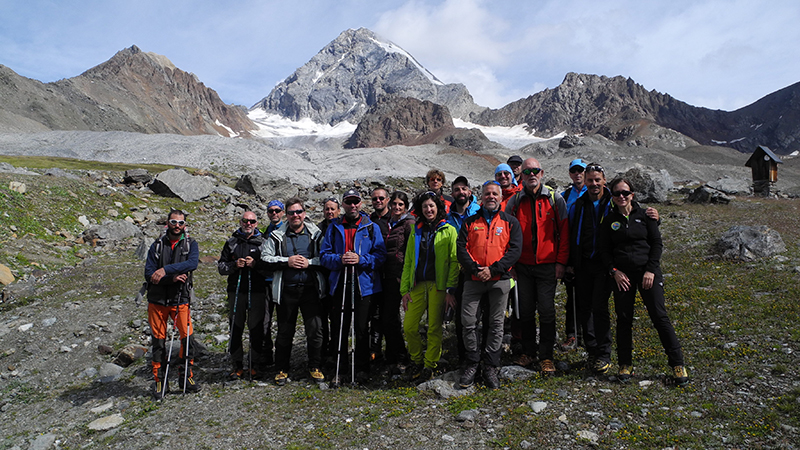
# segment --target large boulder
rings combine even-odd
[[[83,232],[84,241],[96,241],[97,244],[102,245],[109,242],[118,242],[131,237],[143,237],[142,231],[135,225],[125,220],[119,220],[100,225],[96,225],[92,226]]]
[[[277,179],[269,178],[263,174],[257,173],[243,174],[235,185],[235,189],[241,192],[253,195],[257,195],[266,200],[276,199],[283,201],[297,195],[299,191],[297,186],[286,179]]]
[[[667,171],[663,169],[657,172],[636,167],[638,168],[631,168],[621,176],[627,179],[633,184],[632,189],[635,193],[635,198],[638,202],[649,203],[663,203],[667,201],[667,194],[672,182],[671,177]]]
[[[686,200],[688,203],[703,204],[707,203],[720,204],[730,204],[731,198],[719,191],[710,187],[703,185],[705,186],[700,186],[691,191],[687,196]]]
[[[741,178],[733,178],[726,176],[714,181],[707,183],[707,186],[728,195],[749,195],[751,192],[751,184],[747,179]]]
[[[191,202],[200,200],[209,196],[214,192],[215,185],[205,177],[199,176],[193,176],[182,169],[171,169],[158,174],[149,186],[152,191],[159,195],[169,197],[177,197],[186,202]]]
[[[128,184],[139,183],[146,184],[153,180],[153,177],[146,169],[138,168],[134,169],[126,170],[123,179],[124,183]]]
[[[736,225],[727,230],[717,242],[714,249],[724,258],[733,259],[744,261],[752,261],[759,258],[765,258],[773,256],[786,251],[786,247],[779,233],[767,226],[748,226]]]

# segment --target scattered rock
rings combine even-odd
[[[134,169],[126,170],[124,175],[123,182],[127,184],[139,183],[146,184],[151,182],[153,178],[151,174],[145,169],[138,168]]]
[[[747,179],[741,178],[737,179],[726,176],[714,181],[705,184],[709,187],[728,195],[749,195],[751,190],[751,184]]]
[[[4,162],[0,162],[0,173],[10,173],[24,175],[32,175],[39,176],[40,174],[35,172],[29,171],[21,168],[17,168],[10,164]]]
[[[85,215],[82,215],[77,218],[78,222],[82,224],[85,228],[88,228],[91,224],[89,220],[87,219]]]
[[[98,414],[103,412],[113,407],[113,402],[114,401],[110,400],[109,401],[103,404],[93,408],[90,411],[93,413]]]
[[[523,380],[528,379],[534,376],[536,372],[517,365],[502,366],[499,372],[499,378],[505,380],[511,381],[518,380]]]
[[[8,267],[0,263],[0,283],[4,285],[8,285],[14,282],[15,278]]]
[[[80,179],[79,177],[62,169],[58,168],[50,168],[45,171],[44,175],[49,176],[56,177],[60,177],[77,180]]]
[[[588,440],[590,444],[595,445],[599,442],[599,434],[586,430],[580,430],[577,434],[578,440]]]
[[[33,327],[33,323],[29,323],[19,326],[18,330],[21,332],[24,332],[29,330]]]
[[[57,319],[55,317],[51,317],[51,318],[44,319],[42,322],[42,326],[45,327],[47,327],[51,326],[56,323]]]
[[[544,410],[548,406],[547,402],[535,401],[529,401],[527,406],[530,406],[534,413],[539,413]]]
[[[760,226],[754,227],[748,226],[736,225],[727,230],[717,242],[715,246],[715,251],[724,258],[733,259],[743,261],[752,261],[757,259],[770,257],[786,251],[786,247],[779,233],[767,226]]]
[[[30,445],[30,450],[45,450],[50,448],[54,445],[57,435],[53,434],[48,433],[48,434],[39,435]]]
[[[119,379],[123,370],[123,368],[115,364],[110,363],[106,363],[100,366],[98,373],[99,379],[97,380],[103,383],[107,383],[115,381]]]
[[[141,230],[136,226],[124,220],[118,220],[102,225],[97,225],[89,227],[83,234],[84,240],[89,241],[96,240],[100,245],[104,245],[109,242],[113,243],[121,241],[128,238],[142,236]]]
[[[137,345],[128,345],[120,351],[112,363],[122,367],[127,367],[135,361],[144,356],[147,352],[147,348]]]
[[[257,195],[266,200],[278,199],[283,201],[298,194],[298,188],[286,179],[271,179],[262,174],[257,173],[243,174],[234,186],[236,190],[253,195]]]
[[[167,197],[177,197],[186,202],[191,202],[203,199],[211,195],[214,190],[214,183],[203,177],[191,175],[183,169],[170,169],[156,175],[155,179],[151,182],[149,186],[152,191],[159,195]]]
[[[9,184],[9,190],[20,193],[21,194],[25,194],[27,190],[27,185],[26,187],[25,183],[15,181],[11,181]]]
[[[444,399],[471,394],[475,392],[475,387],[473,386],[466,389],[456,389],[453,383],[451,382],[440,379],[432,379],[417,386],[417,389],[421,391],[432,391]]]
[[[89,429],[101,431],[111,429],[121,425],[124,421],[123,417],[119,414],[115,414],[97,419],[88,424]]]
[[[627,179],[633,184],[632,189],[636,193],[635,198],[639,203],[650,203],[648,202],[662,203],[666,202],[668,190],[672,185],[671,177],[667,171],[663,169],[658,172],[646,170],[638,167],[627,170],[622,176]]]
[[[472,409],[470,410],[465,410],[460,412],[456,418],[457,421],[462,422],[469,420],[470,420],[474,421],[480,412],[476,409]]]
[[[98,345],[98,352],[102,355],[109,355],[113,352],[113,348],[107,345],[101,344],[102,345]]]
[[[707,186],[700,186],[691,191],[685,200],[690,203],[702,204],[706,203],[721,204],[728,204],[732,199],[723,193]]]

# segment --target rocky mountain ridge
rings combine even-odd
[[[469,117],[472,122],[487,126],[509,126],[525,124],[538,135],[548,137],[564,132],[589,134],[598,133],[617,142],[624,141],[638,132],[639,128],[653,124],[676,131],[704,145],[725,145],[748,153],[758,145],[765,145],[784,155],[800,148],[800,82],[767,96],[752,104],[732,112],[696,107],[654,90],[648,91],[634,80],[620,76],[612,77],[584,74],[568,73],[560,85],[553,89],[547,89],[493,111],[488,109]]]
[[[177,68],[164,56],[142,52],[136,45],[120,51],[107,61],[90,69],[78,76],[49,83],[43,83],[20,76],[6,66],[0,66],[0,131],[21,132],[56,130],[125,131],[144,133],[170,133],[187,135],[210,134],[231,137],[247,134],[256,127],[241,108],[223,103],[215,91],[207,87],[192,74]]]
[[[469,114],[483,109],[475,104],[464,84],[444,84],[419,64],[411,55],[395,44],[364,28],[345,30],[306,63],[274,88],[270,94],[254,105],[250,110],[258,108],[295,120],[310,118],[316,122],[334,125],[343,121],[357,123],[370,107],[386,94],[417,98],[446,106],[455,117],[465,117]]]

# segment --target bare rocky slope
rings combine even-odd
[[[119,52],[110,59],[76,77],[45,83],[19,76],[8,67],[0,66],[0,132],[23,132],[53,130],[127,131],[146,133],[171,133],[187,135],[209,134],[227,136],[247,135],[255,126],[242,108],[223,103],[215,91],[207,87],[192,74],[177,68],[164,56],[143,52],[136,45]]]

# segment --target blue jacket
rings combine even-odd
[[[359,262],[356,266],[358,276],[359,288],[361,296],[365,296],[382,291],[379,271],[386,258],[386,250],[380,227],[373,223],[366,214],[361,212],[361,221],[354,236],[354,248],[359,257]],[[345,232],[342,223],[343,216],[333,220],[327,228],[320,252],[322,265],[330,270],[329,281],[329,294],[334,295],[344,266],[341,261],[345,248]]]
[[[454,227],[457,233],[459,232],[462,225],[465,219],[479,211],[481,206],[478,204],[478,200],[474,194],[472,196],[470,203],[466,209],[464,214],[462,215],[455,212],[452,205],[449,212],[446,217],[446,221]]]

